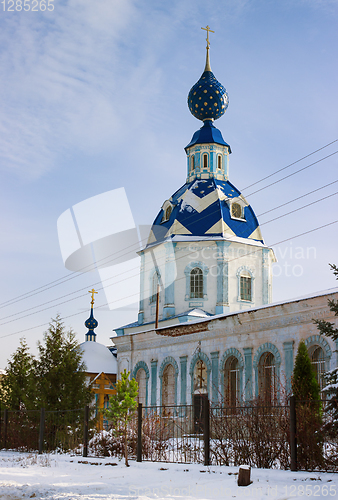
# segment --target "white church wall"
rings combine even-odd
[[[300,340],[304,340],[309,348],[312,344],[322,347],[325,355],[326,370],[338,366],[337,351],[338,346],[329,338],[320,337],[312,318],[325,319],[334,322],[338,325],[338,321],[328,309],[327,298],[338,298],[338,292],[328,295],[323,295],[277,305],[266,306],[253,310],[240,312],[192,323],[185,323],[159,329],[158,333],[151,331],[118,337],[115,339],[118,350],[119,371],[128,365],[132,372],[138,364],[143,363],[147,366],[149,374],[148,387],[148,404],[161,404],[161,380],[159,376],[160,369],[169,363],[177,365],[176,397],[177,403],[192,404],[192,382],[191,375],[194,362],[204,356],[209,363],[208,382],[208,393],[211,400],[215,403],[220,401],[224,395],[223,376],[223,366],[230,355],[239,359],[239,373],[240,393],[243,400],[250,400],[258,396],[259,388],[258,374],[260,357],[265,353],[272,353],[274,357],[277,384],[275,397],[281,400],[290,392],[290,383],[294,360]]]

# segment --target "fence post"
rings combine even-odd
[[[42,454],[43,452],[44,432],[45,422],[45,408],[41,408],[40,414],[40,418],[39,437],[39,452],[37,453]]]
[[[8,420],[8,409],[5,409],[4,412],[4,447],[6,450],[7,446],[7,438]]]
[[[137,462],[142,462],[142,403],[139,403],[138,406],[138,426],[137,445]]]
[[[84,409],[84,427],[83,446],[83,457],[87,457],[88,455],[88,438],[89,418],[89,407],[87,404]]]
[[[208,397],[204,398],[203,399],[203,416],[204,424],[203,428],[204,446],[204,465],[206,466],[210,465],[210,405]]]
[[[294,395],[293,394],[290,398],[290,440],[291,462],[291,468],[290,466],[291,471],[297,471],[297,451],[296,422],[296,400]]]

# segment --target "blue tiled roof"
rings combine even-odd
[[[239,220],[231,217],[230,210],[231,199],[240,197],[241,193],[235,186],[228,181],[218,180],[214,178],[197,180],[187,183],[178,190],[169,200],[173,208],[169,220],[162,222],[164,213],[162,208],[154,221],[149,244],[160,242],[175,235],[183,235],[197,237],[207,237],[220,236],[224,237],[225,233],[262,242],[259,229],[259,224],[254,212],[250,205],[244,206],[244,219]],[[209,200],[202,200],[207,196]]]
[[[195,132],[190,143],[186,146],[185,150],[190,147],[196,144],[212,143],[216,143],[218,144],[228,146],[230,154],[231,151],[230,145],[225,142],[222,136],[221,131],[214,126],[211,120],[205,120],[203,126],[199,130]]]

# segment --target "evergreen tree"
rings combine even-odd
[[[320,390],[315,373],[312,367],[305,343],[301,341],[298,347],[292,379],[292,388],[294,396],[299,400],[320,400]]]
[[[92,398],[90,388],[86,385],[85,366],[82,360],[82,354],[78,343],[72,330],[66,332],[63,324],[58,316],[52,320],[48,329],[44,334],[44,344],[38,342],[39,357],[35,363],[35,367],[37,379],[37,401],[39,407],[43,407],[47,410],[67,410],[81,408],[88,404]]]
[[[297,432],[297,460],[300,467],[306,470],[321,466],[323,458],[321,429],[322,421],[322,413],[320,397],[320,388],[314,371],[312,367],[305,343],[301,341],[298,347],[292,379],[292,387],[293,393],[297,400],[296,410]]]
[[[326,428],[330,433],[334,433],[338,431],[338,367],[324,374],[326,385],[323,391],[328,397],[328,401],[325,410],[330,416],[330,421]],[[333,323],[321,320],[314,320],[319,330],[320,334],[331,338],[335,341],[338,340],[338,330]],[[328,304],[330,311],[334,312],[335,316],[338,317],[338,301],[332,300],[328,300]],[[332,271],[338,280],[338,269],[336,265],[330,265]]]
[[[35,407],[35,397],[36,393],[35,389],[34,370],[34,358],[30,353],[25,339],[20,339],[20,344],[16,351],[12,354],[11,358],[8,362],[8,366],[5,371],[5,374],[1,381],[0,392],[1,401],[8,409],[13,410],[31,409]]]
[[[323,320],[313,320],[317,326],[319,330],[321,335],[324,335],[330,337],[335,341],[338,340],[338,328],[336,328],[334,324]],[[330,311],[334,312],[336,317],[338,315],[338,301],[332,300],[328,300],[328,304]],[[338,269],[336,265],[329,264],[337,280],[338,280]]]
[[[327,403],[325,407],[325,413],[329,413],[329,421],[324,428],[333,436],[337,436],[338,428],[338,368],[336,368],[326,373],[325,373],[324,377],[326,385],[323,391],[328,397]]]
[[[105,416],[116,426],[121,425],[124,438],[124,444],[125,464],[128,468],[128,445],[127,441],[128,433],[128,423],[131,419],[136,408],[137,404],[136,398],[138,393],[138,384],[134,378],[130,380],[129,377],[130,373],[125,370],[121,374],[121,379],[116,382],[116,394],[111,396],[109,401],[110,407],[104,411]]]

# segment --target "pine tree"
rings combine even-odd
[[[52,320],[48,329],[44,334],[44,343],[38,342],[39,357],[35,363],[35,367],[37,379],[37,401],[39,407],[43,407],[47,410],[66,410],[82,408],[89,403],[92,398],[90,388],[86,385],[85,366],[82,360],[82,354],[78,343],[72,330],[66,332],[63,324],[58,316]]]
[[[301,341],[298,347],[292,379],[292,387],[293,393],[297,400],[320,400],[320,390],[315,373],[312,367],[305,343]]]
[[[136,398],[138,393],[138,384],[135,379],[129,379],[130,372],[125,371],[121,373],[121,379],[117,381],[115,389],[116,389],[116,394],[111,396],[109,401],[110,407],[104,412],[105,416],[117,426],[121,425],[124,438],[124,444],[125,464],[128,468],[128,445],[127,441],[128,431],[128,423],[131,419],[136,408],[137,404]]]
[[[0,394],[1,402],[5,405],[7,409],[14,410],[33,409],[36,403],[35,398],[36,393],[35,389],[34,370],[34,358],[30,353],[25,339],[20,339],[20,344],[16,351],[12,354],[11,358],[8,362],[8,366],[5,371],[5,374],[1,381]]]

